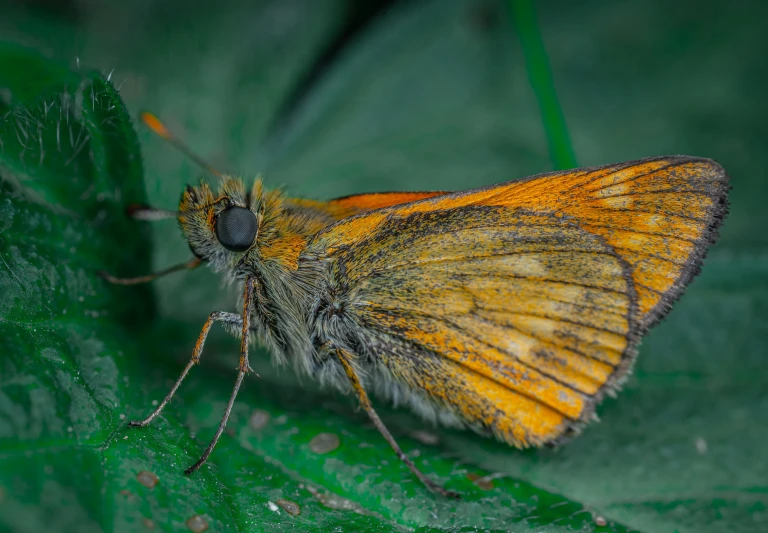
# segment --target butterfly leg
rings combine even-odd
[[[185,474],[190,474],[200,468],[207,460],[217,443],[225,428],[238,393],[246,373],[252,372],[248,359],[248,346],[250,323],[250,317],[254,286],[255,285],[254,278],[248,277],[245,282],[245,287],[243,301],[243,310],[241,320],[241,339],[239,368],[238,375],[224,414],[217,430],[212,440],[198,461],[192,466],[185,470]]]
[[[199,363],[205,341],[213,324],[218,321],[231,325],[242,326],[242,316],[233,313],[223,312],[213,312],[209,316],[202,329],[194,348],[192,356],[190,360],[173,386],[162,402],[158,406],[147,418],[139,421],[130,421],[128,425],[131,427],[142,427],[151,423],[160,413],[169,402],[193,366]]]
[[[434,482],[417,468],[415,464],[405,454],[401,449],[374,409],[366,392],[363,387],[357,374],[351,362],[356,356],[342,349],[336,348],[335,352],[347,375],[361,405],[368,415],[371,420],[379,431],[395,452],[399,459],[404,462],[414,475],[432,491],[446,497],[459,498],[458,493],[447,490]]]

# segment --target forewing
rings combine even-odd
[[[326,248],[325,257],[348,289],[347,315],[362,328],[363,341],[395,377],[435,403],[447,408],[472,427],[481,426],[509,443],[523,446],[551,441],[592,413],[595,400],[624,373],[633,354],[635,325],[633,311],[635,298],[628,266],[601,237],[587,232],[563,215],[496,206],[463,206],[436,211],[386,216],[367,236],[344,246]]]
[[[537,211],[557,212],[568,215],[582,228],[605,239],[606,243],[629,264],[637,296],[642,325],[648,327],[662,317],[699,270],[707,249],[716,240],[718,228],[727,211],[728,176],[722,167],[712,160],[685,156],[669,156],[589,168],[545,174],[503,184],[439,196],[372,212],[361,218],[351,219],[336,225],[320,238],[330,246],[344,245],[375,229],[385,218],[472,205],[522,207]]]

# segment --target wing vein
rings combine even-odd
[[[554,321],[558,321],[588,328],[598,331],[624,336],[627,334],[625,333],[594,325],[586,324],[577,321],[564,318],[549,316],[545,314],[539,314],[528,312],[516,312],[499,310],[486,308],[487,307],[477,306],[487,311],[495,312],[506,315],[514,315],[523,317],[540,318]]]
[[[461,256],[430,258],[421,260],[398,263],[382,268],[375,269],[371,272],[389,272],[419,265],[446,263],[463,261],[468,262],[474,261],[478,259],[486,259],[490,258],[520,255],[543,255],[566,254],[605,255],[613,258],[613,256],[605,251],[564,249],[566,250],[515,251],[509,251],[492,254],[486,254],[470,256]]]
[[[605,313],[624,318],[626,316],[624,313],[615,311],[621,307],[614,306],[610,307],[578,303],[568,300],[538,295],[537,299],[567,304],[582,308],[605,312]],[[488,278],[499,279],[504,279],[508,278],[515,279],[531,279],[518,276],[503,275],[490,272],[475,276],[480,279]],[[535,281],[541,282],[571,285],[576,285],[567,282],[536,279]],[[617,292],[625,296],[627,294],[610,289],[599,289],[608,292]]]
[[[633,166],[634,162],[627,162],[616,165],[612,168],[609,174],[602,173],[607,169],[604,167],[598,167],[589,172],[585,173],[579,177],[583,178],[596,173],[601,173],[600,175],[593,178],[588,181],[579,183],[563,192],[567,193],[577,189],[582,189],[607,175],[613,174],[622,170],[624,170]],[[652,171],[647,174],[650,174]]]
[[[498,380],[493,374],[489,374],[483,373],[467,365],[464,361],[450,358],[448,359],[477,374],[487,378],[508,389],[556,411],[565,417],[571,420],[578,420],[578,418],[574,418],[556,407],[544,402],[544,401],[521,390],[515,389],[511,389],[508,384]],[[530,365],[522,361],[515,356],[507,352],[502,350],[502,352],[513,357],[516,362],[548,378],[580,395],[591,397],[591,395],[578,390],[569,385]],[[461,327],[445,319],[424,314],[418,313],[414,313],[421,316],[435,319],[465,334],[480,343],[489,347],[496,349],[496,348],[478,338]],[[396,337],[420,347],[421,349],[444,356],[445,355],[421,343],[390,330],[386,330],[387,334]],[[376,324],[368,324],[374,327]]]
[[[584,188],[588,193],[593,193],[600,190],[612,187],[612,186],[621,185],[635,181],[649,176],[655,173],[662,172],[671,168],[680,165],[677,163],[671,163],[649,171],[618,182],[612,183],[595,188],[589,189]],[[623,170],[630,167],[625,167],[619,170]],[[615,174],[619,171],[615,171],[611,174]],[[592,180],[591,183],[592,183],[597,180]]]
[[[704,196],[708,196],[705,191],[696,189],[687,189],[669,188],[667,189],[662,189],[650,191],[634,191],[597,197],[595,200],[599,200],[629,196],[635,196],[650,195],[668,193],[690,193]]]
[[[514,354],[502,348],[493,345],[483,340],[459,325],[445,318],[417,311],[412,311],[411,314],[424,318],[433,319],[441,322],[456,330],[461,332],[478,342],[486,346],[499,351],[511,357],[517,362],[528,368],[534,370],[564,386],[569,388],[580,394],[590,396],[592,395],[576,389],[572,386],[562,382],[557,378],[548,374],[540,369],[527,363]],[[507,326],[512,329],[539,342],[567,350],[611,367],[616,368],[615,364],[585,353],[572,347],[563,345],[550,339],[544,339],[530,332],[525,331],[513,326]],[[387,329],[385,333],[398,337],[406,341],[417,345],[424,349],[432,352],[439,353],[434,349],[424,345],[414,339],[402,335],[392,330]],[[393,313],[391,309],[379,307],[372,307],[373,310],[383,312],[395,317],[398,313]],[[495,325],[492,321],[476,315],[472,316],[483,322]],[[368,324],[374,327],[377,325],[368,319]],[[457,362],[463,365],[462,361]]]
[[[525,279],[550,283],[557,283],[598,290],[605,292],[609,292],[621,295],[626,297],[626,293],[619,290],[583,283],[571,281],[566,281],[548,278],[525,276],[510,274],[504,274],[506,275],[493,276],[503,279],[508,277],[512,279]]]
[[[685,266],[686,263],[683,261],[676,261],[672,259],[663,257],[655,254],[648,253],[644,251],[640,251],[625,247],[621,247],[615,246],[614,248],[617,250],[623,250],[640,255],[656,259],[674,264],[680,266]],[[637,271],[636,267],[633,271]]]
[[[585,228],[592,227],[620,230],[643,235],[671,238],[695,244],[695,240],[690,239],[676,235],[642,231],[625,227],[607,224],[596,224],[588,221],[584,226]]]
[[[530,332],[526,332],[512,326],[508,326],[511,328],[542,343],[567,350],[584,357],[607,365],[613,368],[618,366],[611,362],[589,354],[578,349],[564,344],[553,339],[545,339]],[[413,315],[421,316],[427,318],[434,318],[450,324],[453,323],[430,314],[413,311]],[[393,315],[397,314],[390,312],[396,309],[377,306],[371,306],[371,309]],[[493,324],[488,319],[475,315],[471,315],[478,319]],[[506,351],[502,351],[518,360],[517,356]],[[606,349],[615,351],[611,347]],[[400,337],[406,340],[411,341],[404,337]],[[482,342],[488,346],[492,345]],[[423,346],[425,349],[429,349]]]
[[[615,364],[585,353],[575,348],[558,343],[551,339],[544,339],[531,332],[525,331],[513,326],[508,326],[513,330],[517,331],[523,335],[527,336],[544,344],[553,346],[567,350],[579,355],[607,365],[613,368],[618,367]],[[516,358],[516,360],[527,366],[536,370],[549,377],[551,376],[536,368],[526,364],[518,358],[505,350],[501,350],[503,352]],[[584,394],[591,397],[592,395],[575,389],[571,386],[568,387],[581,394]],[[494,323],[482,317],[476,317],[482,321],[492,324]],[[559,383],[560,383],[556,378],[552,378]],[[487,343],[483,343],[489,346],[493,346]],[[476,339],[480,342],[484,342],[479,339]]]
[[[635,282],[635,286],[638,288],[642,288],[649,291],[661,296],[661,295],[665,294],[666,291],[660,291],[652,287]]]
[[[595,311],[623,318],[626,318],[626,314],[615,310],[620,308],[618,307],[611,308],[603,306],[578,303],[568,300],[562,300],[559,298],[553,298],[550,296],[538,296],[537,298],[542,301],[555,302],[574,306],[582,309]],[[492,274],[483,277],[495,278],[500,277]]]
[[[591,209],[601,210],[613,212],[639,213],[654,215],[661,215],[689,220],[706,224],[707,220],[682,214],[659,211],[655,211],[636,209],[607,207],[603,206],[592,206]]]

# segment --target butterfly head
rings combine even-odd
[[[188,185],[180,200],[178,221],[191,250],[198,258],[207,263],[217,272],[234,269],[256,250],[262,217],[262,189],[260,180],[256,181],[252,188],[248,189],[242,179],[223,175],[218,192],[214,193],[206,182],[194,187]]]

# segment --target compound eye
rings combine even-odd
[[[215,225],[215,230],[217,238],[222,245],[228,250],[235,252],[243,252],[250,248],[253,244],[257,234],[258,228],[257,218],[253,212],[245,208],[232,206],[226,209],[217,217]]]

